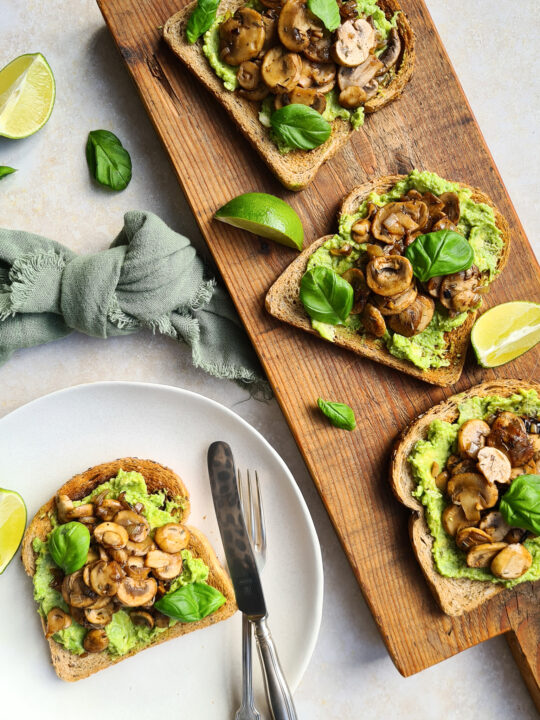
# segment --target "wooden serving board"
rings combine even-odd
[[[279,402],[323,500],[391,656],[401,674],[410,675],[490,637],[505,633],[536,703],[540,709],[540,582],[498,596],[492,602],[461,618],[451,618],[439,612],[414,557],[407,530],[409,512],[394,499],[386,476],[392,443],[397,434],[414,417],[455,392],[495,377],[539,378],[539,348],[495,371],[481,370],[469,356],[460,384],[443,390],[364,359],[276,321],[263,311],[266,291],[296,253],[211,220],[214,211],[231,198],[246,191],[267,191],[290,201],[303,220],[307,242],[336,229],[336,212],[343,197],[356,185],[381,175],[409,172],[413,167],[432,170],[444,177],[477,186],[489,194],[510,223],[513,245],[508,266],[487,297],[488,306],[516,299],[540,300],[540,270],[423,1],[406,0],[402,3],[417,36],[417,61],[413,79],[402,98],[368,119],[344,150],[322,168],[313,184],[301,194],[285,192],[216,101],[163,45],[159,27],[182,6],[182,0],[97,0],[170,159],[205,238],[271,382]],[[353,434],[333,429],[314,408],[317,396],[347,402],[355,409],[359,427]]]

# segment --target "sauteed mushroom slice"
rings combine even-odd
[[[457,313],[463,312],[474,307],[479,303],[481,298],[478,291],[480,284],[480,274],[478,268],[473,264],[470,269],[445,276],[441,283],[439,294],[440,301],[442,305],[452,312]]]
[[[83,611],[87,622],[95,627],[103,627],[107,625],[111,622],[114,610],[113,602],[110,602],[106,605],[99,608],[88,608]]]
[[[361,87],[353,86],[349,86],[340,93],[338,101],[344,108],[352,109],[356,108],[366,101],[367,97],[366,92]]]
[[[518,416],[510,412],[502,412],[496,418],[491,427],[491,432],[487,439],[486,445],[496,447],[505,452],[508,456],[513,467],[521,466],[528,462],[534,455],[534,448],[527,434],[524,421]]]
[[[413,233],[424,228],[429,218],[428,210],[425,203],[418,201],[411,201],[407,202],[397,201],[382,206],[377,212],[373,220],[371,230],[374,237],[388,244],[394,244],[405,235]]]
[[[103,561],[98,561],[91,569],[89,577],[92,590],[100,596],[113,597],[117,591],[118,582],[125,574],[119,565],[114,561],[107,563]]]
[[[229,65],[236,66],[245,61],[256,57],[262,49],[265,39],[265,33],[263,20],[261,14],[249,7],[240,7],[232,17],[225,21],[219,26],[219,30],[221,47],[220,56],[223,61]]]
[[[319,63],[306,60],[302,62],[309,63],[313,80],[317,86],[324,86],[325,88],[324,92],[328,92],[331,87],[327,91],[326,88],[331,82],[333,88],[336,77],[336,66],[332,63]]]
[[[180,553],[172,554],[156,550],[151,552],[146,557],[145,566],[152,568],[152,572],[155,577],[161,580],[171,580],[177,577],[182,572],[182,557]]]
[[[366,94],[366,101],[372,99],[377,93],[379,89],[379,82],[374,78],[364,85],[363,89]]]
[[[356,221],[351,229],[352,236],[355,241],[359,243],[363,243],[367,241],[369,234],[371,225],[370,220],[366,218],[361,219]],[[377,255],[383,255],[382,251]],[[374,258],[374,255],[370,256]]]
[[[405,337],[411,337],[422,332],[428,326],[432,319],[435,308],[435,302],[430,298],[423,295],[417,295],[416,299],[404,310],[398,314],[390,317],[388,323],[389,327],[395,332]]]
[[[496,486],[492,485],[481,475],[477,473],[463,473],[452,477],[448,482],[447,491],[453,503],[461,506],[468,520],[473,520],[476,524],[480,519],[480,511],[494,506],[498,499],[498,491]]]
[[[365,19],[357,19],[355,20],[347,20],[336,30],[334,43],[331,50],[332,57],[338,64],[348,67],[356,67],[366,60],[371,50],[376,44],[375,30]]]
[[[237,75],[237,80],[241,88],[248,90],[254,90],[259,84],[261,80],[260,66],[255,61],[245,61],[239,65]]]
[[[479,451],[485,444],[486,438],[491,431],[490,426],[484,421],[477,419],[472,419],[464,422],[458,433],[458,449],[460,453],[476,459]]]
[[[47,615],[46,630],[45,638],[49,638],[58,632],[70,626],[72,622],[71,616],[58,607],[53,607]]]
[[[507,580],[517,579],[526,573],[532,564],[532,557],[530,553],[524,545],[518,543],[514,543],[509,545],[500,551],[491,562],[491,571],[497,577]]]
[[[399,255],[388,255],[375,258],[370,261],[366,267],[366,280],[369,287],[374,293],[387,297],[399,294],[405,291],[411,284],[413,276],[413,271],[412,266],[409,260],[403,256]]]
[[[456,539],[456,544],[462,551],[467,552],[474,546],[488,543],[492,543],[492,539],[488,533],[475,527],[462,528],[457,534]]]
[[[108,637],[104,629],[93,629],[88,632],[85,637],[83,642],[83,646],[86,651],[90,653],[95,653],[100,652],[106,649],[109,643]]]
[[[94,529],[94,535],[95,541],[106,547],[109,547],[117,549],[125,547],[129,537],[128,533],[125,527],[117,523],[108,521],[100,524]]]
[[[94,507],[93,503],[85,503],[78,506],[74,506],[73,509],[68,512],[68,516],[70,520],[77,520],[81,521],[94,515]]]
[[[143,580],[138,580],[128,576],[121,581],[118,587],[117,596],[118,600],[125,606],[134,607],[145,605],[153,600],[157,590],[157,583],[155,579],[150,577]]]
[[[466,562],[469,567],[482,568],[488,568],[495,556],[502,550],[507,547],[506,543],[499,542],[497,543],[487,543],[473,546],[467,554]]]
[[[152,630],[155,624],[154,619],[150,613],[146,611],[141,610],[137,610],[130,613],[130,618],[135,625],[139,625],[144,626]]]
[[[145,517],[131,510],[122,510],[115,516],[114,521],[117,524],[125,528],[130,540],[134,542],[142,542],[148,536],[149,530],[149,524]]]
[[[66,523],[69,519],[68,514],[73,510],[74,506],[72,501],[67,495],[63,494],[57,494],[55,500],[57,516],[60,523]]]
[[[270,88],[279,92],[285,92],[292,89],[296,86],[301,75],[302,67],[302,61],[300,56],[294,53],[288,52],[283,48],[278,46],[268,51],[264,57],[261,68],[261,74],[264,81]]]
[[[503,452],[496,448],[492,447],[484,447],[478,452],[477,459],[478,460],[477,467],[487,480],[491,483],[500,483],[505,484],[511,482],[511,463],[507,456]]]
[[[326,106],[326,100],[324,96],[317,92],[317,89],[313,87],[309,88],[295,87],[292,91],[278,95],[276,98],[275,103],[276,109],[289,104],[302,104],[313,108],[322,114]]]
[[[361,314],[364,310],[369,292],[369,288],[367,285],[364,274],[359,268],[351,268],[341,275],[346,281],[350,283],[354,291],[354,297],[353,306],[351,310],[351,314]]]
[[[283,4],[281,0],[261,0],[261,4],[268,8],[273,9],[277,9],[281,8]]]
[[[373,55],[370,54],[364,62],[356,67],[352,68],[341,66],[338,72],[338,84],[341,90],[351,86],[366,88],[373,80],[382,67],[382,63]]]
[[[452,223],[457,224],[460,218],[460,204],[458,195],[454,192],[446,192],[441,194],[439,198],[443,205],[442,210],[444,213]]]
[[[105,498],[99,505],[95,502],[96,508],[96,514],[101,520],[106,521],[112,521],[114,517],[118,512],[122,510],[122,504],[117,500],[109,498]]]
[[[504,542],[509,544],[520,543],[526,538],[527,531],[521,528],[511,528],[504,538]]]
[[[91,606],[97,598],[96,594],[93,589],[86,585],[83,579],[83,572],[82,569],[65,577],[62,586],[62,594],[66,602],[71,606],[79,608],[83,608]]]
[[[385,335],[386,331],[386,326],[385,319],[377,308],[368,302],[362,314],[362,322],[367,332],[377,337],[381,337]]]
[[[417,297],[417,290],[415,285],[411,284],[405,291],[396,295],[388,296],[375,296],[374,301],[383,316],[388,316],[395,315],[401,313],[414,303]]]
[[[465,515],[462,508],[460,506],[453,504],[449,504],[442,513],[442,522],[445,532],[453,538],[458,532],[464,528],[470,527],[474,525],[474,520],[468,520]]]
[[[262,18],[265,35],[263,46],[260,53],[263,54],[279,42],[277,30],[278,24],[278,10],[268,9],[262,12]]]
[[[392,28],[389,34],[386,48],[382,54],[378,57],[384,66],[384,71],[386,72],[397,63],[400,55],[402,46],[399,34],[396,28]]]
[[[190,534],[186,527],[178,523],[167,523],[156,530],[154,538],[155,542],[162,551],[169,553],[177,553],[188,546],[190,538]]]
[[[431,232],[448,229],[447,230],[457,231],[457,226],[453,223],[446,217],[441,218],[434,223],[431,228]]]
[[[493,542],[498,542],[503,541],[510,529],[499,511],[492,511],[482,518],[478,526],[482,530],[489,535]]]
[[[127,551],[131,554],[137,556],[143,556],[147,554],[150,550],[155,549],[155,545],[151,537],[148,536],[141,542],[128,541],[125,546]]]
[[[301,52],[309,45],[310,39],[309,33],[311,25],[311,20],[309,11],[306,4],[303,0],[288,0],[284,5],[280,13],[278,23],[278,32],[279,38],[284,47],[291,51],[297,52]]]

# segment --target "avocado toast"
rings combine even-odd
[[[359,354],[434,384],[445,386],[455,383],[461,375],[471,330],[485,291],[502,270],[507,260],[510,247],[510,234],[507,222],[483,191],[457,182],[449,182],[432,173],[415,171],[406,176],[387,176],[355,188],[342,202],[338,234],[320,238],[300,254],[271,287],[266,297],[266,309],[275,317]],[[325,267],[354,286],[354,303],[346,320],[332,325],[315,321],[308,314],[300,298],[303,277],[318,266]],[[411,263],[405,256],[425,232],[440,237],[448,230],[472,255],[470,269],[421,282],[412,274]],[[387,227],[397,228],[396,233],[388,233]]]
[[[363,61],[360,65],[348,67],[339,63],[340,51],[335,62],[330,53],[338,43],[336,33],[329,33],[301,0],[284,3],[265,0],[264,4],[248,3],[250,16],[243,21],[264,25],[267,35],[260,53],[243,62],[229,52],[224,56],[236,65],[224,63],[221,56],[228,51],[226,32],[220,39],[220,28],[246,7],[245,0],[221,0],[215,24],[196,42],[190,45],[186,38],[186,25],[197,3],[191,3],[167,20],[163,30],[163,37],[172,50],[223,105],[240,129],[283,184],[291,190],[301,190],[311,182],[321,165],[340,149],[363,122],[364,113],[376,112],[402,93],[411,76],[414,62],[414,35],[396,0],[363,0],[359,4],[340,2],[341,24],[337,31],[358,35],[357,47],[363,47],[362,54],[349,62]],[[272,114],[286,103],[294,107],[309,106],[316,109],[331,127],[330,138],[312,149],[297,149],[277,139],[270,128]],[[302,26],[293,39],[291,31],[276,32],[285,5],[293,23]],[[270,86],[262,81],[252,90],[245,89],[253,85],[242,78],[259,76],[262,71]],[[349,88],[357,89],[358,99],[341,99],[349,106],[340,105],[339,96]],[[388,69],[379,59],[387,50],[393,55]],[[348,76],[360,67],[364,77],[354,80]],[[358,22],[367,39],[362,40],[353,24]],[[233,31],[242,30],[240,19]],[[239,86],[238,76],[241,72],[240,80],[246,87]],[[355,87],[355,82],[361,82],[362,88]],[[260,19],[250,17],[254,12]],[[283,76],[282,66],[288,69]],[[272,52],[280,57],[269,57]],[[312,40],[307,48],[308,37]]]
[[[205,536],[195,528],[183,525],[189,514],[189,494],[182,480],[171,470],[153,461],[134,458],[123,458],[91,468],[72,478],[36,514],[26,531],[22,546],[22,559],[26,571],[34,580],[34,596],[49,645],[54,668],[61,680],[76,681],[108,667],[148,647],[226,619],[236,611],[233,586]],[[156,608],[165,595],[184,588],[207,591],[217,598],[215,610],[199,619],[176,621]],[[90,533],[90,546],[80,568],[73,572],[63,571],[54,561],[55,549],[50,546],[54,532],[62,528],[80,530]]]

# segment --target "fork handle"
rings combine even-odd
[[[273,640],[265,618],[253,621],[259,656],[263,672],[264,681],[267,698],[273,720],[298,720],[292,697],[282,670]]]

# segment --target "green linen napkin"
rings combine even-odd
[[[206,275],[204,264],[187,238],[175,232],[152,213],[132,211],[125,214],[124,227],[109,249],[93,255],[79,256],[59,243],[27,232],[0,229],[0,363],[5,362],[15,350],[49,342],[68,335],[74,330],[93,336],[103,338],[133,333],[145,328],[188,343],[191,347],[194,365],[217,377],[237,380],[246,383],[259,383],[264,377],[259,363],[226,292]]]

